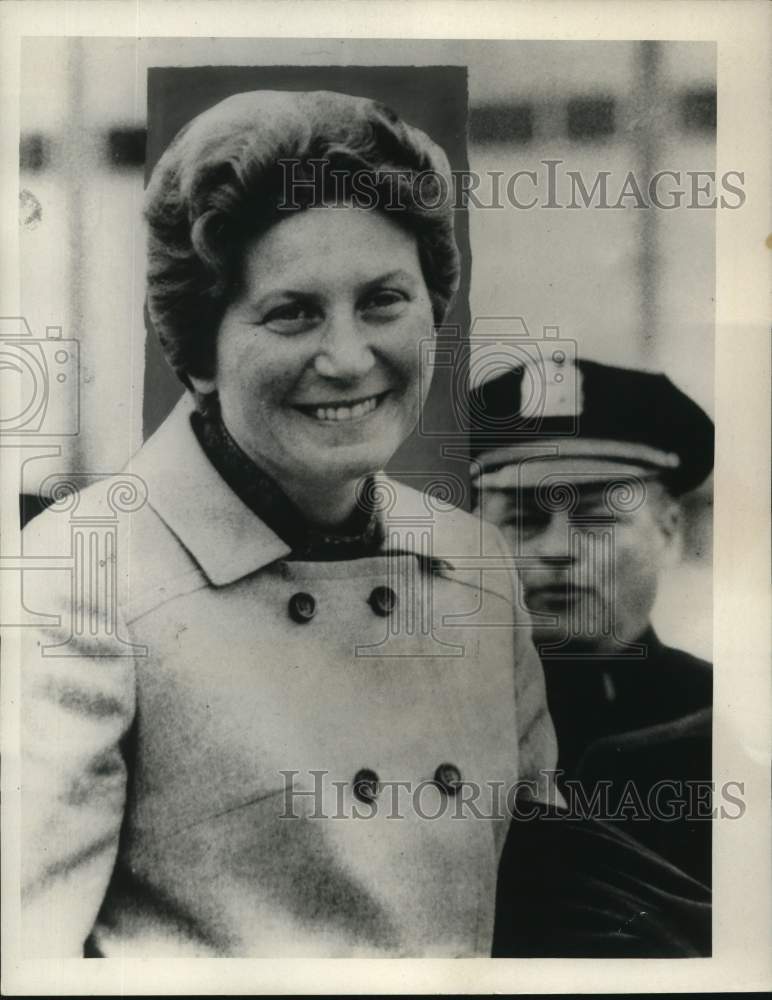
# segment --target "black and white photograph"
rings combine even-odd
[[[18,79],[4,90],[14,210],[0,312],[2,490],[4,990],[100,993],[259,993],[604,991],[769,988],[769,861],[768,346],[760,261],[739,244],[741,224],[764,240],[769,211],[766,91],[739,117],[725,55],[742,50],[715,4],[675,3],[672,31],[657,4],[631,3],[628,31],[614,3],[605,32],[588,30],[596,4],[421,4],[426,20],[411,21],[405,4],[222,4],[183,4],[175,30],[157,3],[132,28],[126,4],[69,4],[72,22],[29,21],[2,30]],[[748,65],[762,65],[767,10],[738,2],[758,31]],[[578,16],[557,30],[548,15],[560,8]],[[675,30],[703,9],[704,25]]]

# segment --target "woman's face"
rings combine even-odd
[[[414,427],[432,374],[425,370],[419,379],[422,340],[432,335],[432,305],[422,275],[416,240],[382,213],[351,207],[327,207],[294,213],[246,245],[241,292],[225,313],[217,335],[215,375],[210,379],[192,379],[201,392],[218,391],[224,423],[242,449],[291,493],[305,487],[348,482],[383,466]]]

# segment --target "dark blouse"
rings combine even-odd
[[[194,431],[205,453],[224,480],[242,501],[292,549],[290,559],[308,561],[326,561],[351,559],[374,555],[382,551],[383,530],[381,521],[367,500],[373,493],[366,482],[360,493],[360,501],[347,520],[335,530],[315,527],[286,495],[278,484],[245,453],[233,438],[222,421],[219,405],[215,402],[193,413],[191,420]]]

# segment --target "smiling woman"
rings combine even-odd
[[[306,517],[331,524],[352,510],[359,478],[384,466],[418,421],[421,389],[428,390],[429,372],[419,381],[420,343],[431,335],[432,312],[414,237],[384,215],[349,206],[337,208],[311,208],[282,221],[247,245],[239,295],[227,306],[218,332],[214,374],[207,378],[191,375],[192,384],[204,396],[217,395],[224,424],[245,453],[275,479]]]
[[[451,303],[459,272],[451,208],[429,198],[426,187],[449,172],[445,155],[428,137],[373,101],[332,93],[261,92],[237,94],[198,116],[174,140],[155,169],[147,194],[149,233],[148,307],[169,361],[189,391],[129,466],[146,486],[148,499],[119,535],[115,631],[131,656],[102,655],[83,637],[69,636],[66,656],[47,656],[58,629],[27,630],[24,681],[25,943],[33,954],[129,956],[482,956],[491,954],[498,864],[509,826],[508,800],[522,780],[531,797],[545,799],[556,752],[540,666],[498,532],[493,528],[483,550],[477,521],[386,478],[381,470],[415,425],[432,376],[421,348]],[[58,551],[70,524],[50,509],[29,525],[24,551]],[[72,614],[90,622],[102,612],[97,596],[80,591],[73,609],[61,590],[62,630]],[[307,182],[288,209],[281,163]],[[336,182],[363,172],[369,179],[367,201]],[[420,175],[421,201],[411,196]]]

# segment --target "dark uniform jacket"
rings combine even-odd
[[[605,660],[543,660],[550,708],[558,737],[562,787],[569,804],[579,811],[589,804],[595,818],[608,820],[707,885],[711,882],[710,784],[712,773],[712,665],[687,653],[663,645],[651,627],[637,641],[646,647],[646,657]]]
[[[558,782],[566,798],[567,809],[527,804],[516,814],[500,864],[494,957],[667,958],[711,955],[711,847],[709,786],[711,774],[711,665],[686,653],[663,646],[650,628],[641,638],[648,654],[644,660],[544,660],[549,702],[559,738],[559,765],[565,772]],[[689,809],[692,816],[679,816],[679,809]]]

